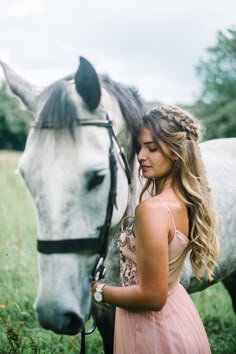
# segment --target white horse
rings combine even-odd
[[[138,170],[135,159],[132,137],[138,131],[144,110],[143,103],[135,90],[113,81],[106,76],[98,76],[92,65],[81,57],[79,68],[76,73],[60,80],[41,91],[21,78],[6,63],[1,62],[7,81],[12,92],[20,98],[28,108],[34,112],[35,118],[28,136],[25,150],[19,162],[19,170],[32,196],[36,209],[38,228],[38,258],[39,280],[37,296],[34,306],[40,323],[45,328],[61,334],[74,334],[80,331],[89,317],[92,310],[96,318],[98,327],[103,338],[105,353],[112,353],[113,340],[114,308],[105,304],[102,306],[92,305],[91,290],[91,283],[98,254],[106,258],[106,283],[119,284],[119,254],[116,246],[121,220],[125,215],[134,215],[134,209],[137,204],[141,186],[137,176]],[[205,278],[198,282],[193,275],[188,260],[182,276],[182,283],[189,292],[199,291],[216,282],[223,281],[231,296],[236,311],[236,168],[236,138],[214,140],[201,144],[201,149],[214,195],[217,209],[222,218],[220,230],[221,238],[221,254],[214,282],[209,283]],[[120,147],[123,146],[132,170],[132,185],[128,186],[126,162]],[[102,258],[96,270],[102,270]],[[111,227],[108,238],[109,222]]]

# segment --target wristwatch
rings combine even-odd
[[[96,288],[94,293],[93,294],[94,300],[98,303],[102,303],[103,301],[103,289],[105,285],[106,284],[99,284]]]

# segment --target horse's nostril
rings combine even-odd
[[[52,330],[56,333],[60,334],[75,335],[79,333],[83,327],[84,323],[82,318],[77,314],[73,311],[61,311],[57,309],[54,310],[56,311],[46,311],[45,308],[40,306],[41,305],[37,305],[35,306],[37,313],[37,317],[41,325],[46,329]]]
[[[83,322],[81,318],[79,316],[72,312],[66,312],[64,316],[66,320],[66,326],[70,331],[78,333],[78,332],[83,326]]]

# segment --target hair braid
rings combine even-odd
[[[186,134],[187,139],[191,139],[197,142],[200,140],[201,136],[201,126],[199,122],[197,122],[195,118],[188,112],[182,109],[180,111],[179,107],[173,106],[160,106],[159,111],[164,115],[162,116],[166,118],[164,119],[168,119],[170,123],[173,122],[180,130],[181,131],[185,132]]]

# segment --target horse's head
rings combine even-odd
[[[111,216],[111,226],[116,225],[121,219],[127,207],[128,193],[127,173],[120,149],[119,144],[124,145],[130,161],[132,160],[131,137],[128,127],[138,125],[142,113],[140,101],[133,91],[116,83],[104,76],[99,77],[90,63],[81,57],[79,69],[75,74],[58,81],[40,92],[13,72],[6,64],[2,64],[10,88],[35,113],[35,119],[30,130],[25,149],[19,163],[19,170],[32,196],[37,215],[38,227],[38,253],[39,283],[35,307],[39,321],[45,327],[59,333],[73,334],[78,332],[89,317],[91,306],[91,276],[98,256],[102,232],[109,208],[113,204],[113,212]],[[112,184],[117,173],[117,186]],[[114,198],[114,191],[118,194]],[[85,241],[80,243],[81,238]]]

